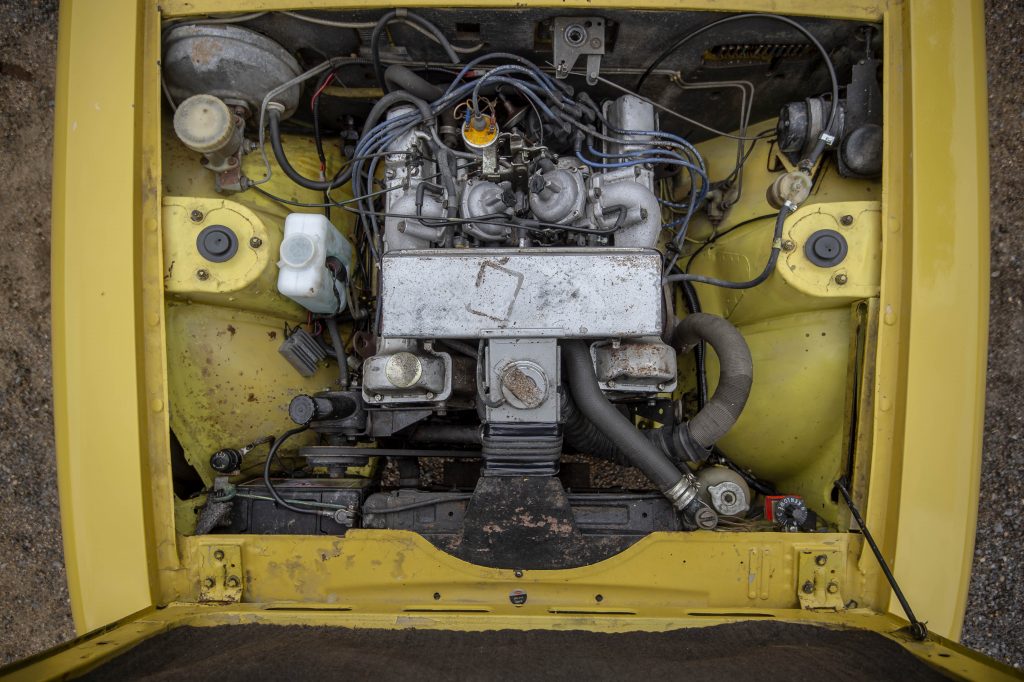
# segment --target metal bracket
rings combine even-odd
[[[797,594],[802,608],[810,610],[828,610],[839,611],[844,609],[844,601],[841,594],[845,570],[845,555],[836,549],[803,549],[798,551]]]
[[[601,17],[558,17],[553,20],[553,53],[556,79],[566,79],[581,56],[587,56],[586,79],[589,85],[595,85],[600,71],[601,56],[605,54],[605,20]]]
[[[232,603],[241,601],[244,586],[240,547],[236,545],[213,545],[204,548],[200,566],[200,602],[209,602]]]

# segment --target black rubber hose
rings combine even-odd
[[[690,314],[680,322],[673,331],[671,342],[674,348],[681,353],[687,352],[703,340],[710,344],[718,356],[720,365],[720,374],[717,388],[704,407],[685,425],[691,440],[701,448],[708,449],[734,425],[744,407],[749,396],[753,374],[752,358],[746,342],[736,327],[722,317],[704,313]]]
[[[429,82],[404,65],[398,64],[393,64],[386,69],[384,73],[385,81],[391,90],[404,90],[428,102],[433,102],[441,98],[444,94],[444,89],[439,86]]]
[[[686,478],[661,450],[644,436],[641,431],[613,406],[600,390],[591,357],[586,342],[578,340],[569,340],[562,343],[563,360],[573,398],[579,410],[598,430],[619,447],[631,465],[641,470],[658,489],[666,493],[675,488]]]
[[[341,339],[336,317],[328,317],[325,321],[337,359],[339,376],[338,382],[343,390],[347,390],[349,382],[349,374],[345,349],[344,344]]]
[[[434,24],[419,16],[408,12],[404,9],[390,11],[381,16],[373,30],[370,43],[371,56],[375,73],[380,87],[387,93],[388,88],[383,67],[380,56],[380,40],[387,25],[397,19],[414,23],[430,32],[438,41],[447,54],[452,64],[460,64],[460,59],[442,32]],[[402,12],[402,16],[398,16],[400,11]]]
[[[327,191],[343,185],[351,179],[351,165],[347,164],[333,179],[326,181],[312,180],[300,174],[290,163],[287,158],[281,142],[280,121],[281,112],[273,108],[268,108],[268,115],[271,146],[275,157],[282,170],[292,181],[301,186],[316,191]]]
[[[562,402],[562,414],[565,420],[563,431],[565,441],[578,452],[608,460],[623,466],[630,466],[631,462],[626,458],[625,454],[588,419],[578,408],[570,395],[565,393]]]

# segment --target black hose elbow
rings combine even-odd
[[[390,90],[404,90],[421,99],[430,102],[440,99],[444,94],[444,90],[440,87],[429,82],[408,68],[400,64],[393,64],[384,71],[384,79]]]
[[[712,346],[718,356],[720,365],[720,375],[717,388],[704,406],[693,418],[680,428],[685,428],[685,432],[673,436],[671,445],[681,448],[691,458],[700,457],[699,462],[707,458],[706,452],[735,424],[749,397],[753,375],[752,359],[748,345],[736,327],[723,318],[705,313],[696,313],[688,316],[678,323],[671,336],[671,344],[680,353],[687,352],[704,340]]]

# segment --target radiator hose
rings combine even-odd
[[[643,472],[647,477],[673,504],[677,509],[684,510],[696,497],[698,490],[694,476],[688,470],[682,471],[624,415],[611,404],[600,389],[587,343],[580,340],[569,340],[562,343],[563,360],[574,402],[579,411],[610,441],[618,448],[629,463]]]
[[[689,314],[672,331],[670,341],[678,353],[688,352],[703,341],[712,346],[718,356],[721,368],[718,385],[713,395],[690,421],[669,427],[640,432],[663,453],[681,466],[687,461],[702,462],[709,458],[712,446],[734,425],[747,401],[752,383],[752,360],[748,346],[739,331],[724,318],[704,313]],[[583,409],[570,373],[572,396],[563,403],[566,441],[578,450],[622,464],[633,463],[621,445],[621,441],[608,436],[593,415]],[[628,419],[612,407],[621,419],[632,427]]]

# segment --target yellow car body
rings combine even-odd
[[[54,399],[62,525],[73,615],[80,640],[7,671],[14,678],[55,677],[96,666],[115,650],[176,626],[252,622],[387,628],[500,629],[667,630],[760,618],[865,628],[884,634],[934,665],[964,678],[1011,676],[1011,672],[955,644],[961,631],[972,562],[981,457],[988,307],[988,189],[984,30],[982,3],[928,0],[792,0],[786,13],[880,22],[884,28],[884,154],[880,226],[883,244],[875,353],[864,366],[871,390],[862,397],[859,451],[870,452],[870,466],[858,465],[852,487],[872,531],[909,600],[934,635],[923,643],[908,637],[899,604],[860,533],[654,533],[613,558],[582,568],[518,572],[474,566],[443,553],[414,533],[356,529],[344,536],[187,536],[176,533],[169,450],[167,340],[162,226],[160,21],[188,15],[280,9],[379,8],[377,2],[309,0],[65,0],[61,7],[54,169],[53,251]],[[515,6],[710,10],[754,12],[778,10],[775,0],[588,0],[520,0]],[[833,604],[825,585],[836,579],[847,606]],[[513,606],[507,595],[516,588],[529,592],[527,603]],[[462,6],[493,8],[513,3],[464,0]],[[442,6],[437,0],[408,0],[408,8]],[[817,586],[810,596],[799,591],[808,579]]]

